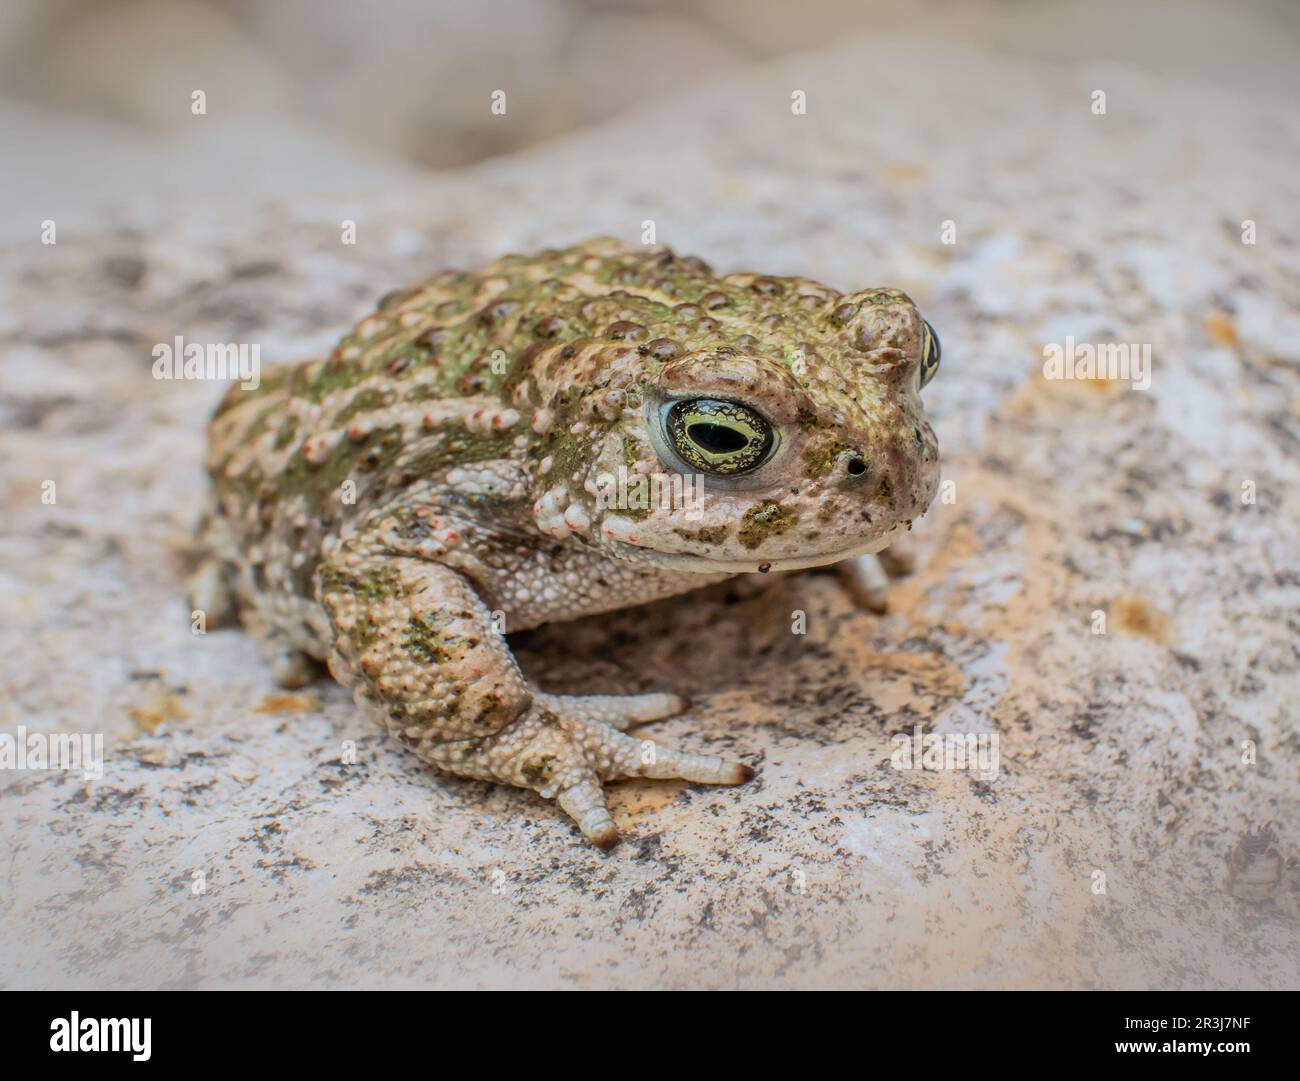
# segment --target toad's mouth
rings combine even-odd
[[[751,557],[747,558],[716,557],[692,553],[676,552],[665,552],[620,541],[616,542],[618,557],[631,562],[647,563],[667,569],[704,574],[742,574],[747,573],[797,570],[830,565],[862,555],[876,553],[887,547],[908,530],[908,523],[902,523],[887,533],[832,552],[803,554],[778,558]]]

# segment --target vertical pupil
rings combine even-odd
[[[941,352],[941,345],[940,340],[932,325],[924,321],[926,333],[926,361],[931,366],[937,366],[940,360]]]

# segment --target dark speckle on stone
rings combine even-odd
[[[147,266],[143,259],[127,255],[109,256],[103,261],[102,266],[105,276],[116,285],[130,289],[140,284],[146,272]]]
[[[234,265],[231,274],[232,278],[244,280],[268,277],[281,273],[282,265],[272,260],[253,260]]]

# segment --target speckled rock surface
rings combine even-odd
[[[1300,883],[1293,857],[1267,901],[1245,902],[1227,892],[1228,855],[1247,828],[1275,819],[1285,855],[1300,848],[1300,741],[1296,729],[1300,398],[1300,124],[1283,108],[1120,70],[1037,65],[914,41],[874,41],[764,69],[554,146],[374,200],[140,202],[57,241],[7,244],[2,265],[0,487],[0,725],[107,734],[106,776],[0,772],[0,985],[7,987],[1300,987]],[[809,274],[841,287],[889,283],[908,290],[944,337],[944,369],[926,394],[952,487],[917,531],[924,560],[883,619],[857,610],[826,573],[725,586],[617,616],[531,632],[516,642],[526,670],[555,691],[678,690],[695,707],[654,730],[681,748],[741,756],[762,768],[757,781],[730,791],[651,782],[617,785],[610,805],[627,842],[602,857],[552,808],[528,794],[438,776],[363,724],[340,687],[283,698],[243,634],[192,635],[183,586],[189,534],[200,504],[203,425],[221,387],[151,379],[151,347],[170,340],[258,342],[268,360],[319,352],[380,294],[434,268],[609,232],[635,240],[649,219],[663,241],[729,269]],[[1044,380],[1042,347],[1066,340],[1150,344],[1152,386]],[[892,769],[891,736],[925,730],[999,734],[997,776]],[[357,245],[339,244],[341,219],[357,221]],[[791,115],[791,91],[807,92],[808,115]],[[1107,115],[1090,112],[1092,90],[1107,90]],[[1257,244],[1241,243],[1242,220],[1256,222]]]

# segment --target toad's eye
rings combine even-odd
[[[755,469],[767,459],[775,442],[769,421],[753,410],[736,402],[710,399],[690,399],[674,402],[667,410],[665,426],[673,448],[687,465],[704,473],[721,476],[735,476]]]
[[[922,354],[920,368],[920,387],[925,387],[936,374],[940,364],[941,348],[939,337],[927,320],[922,320],[923,325],[922,340]]]

